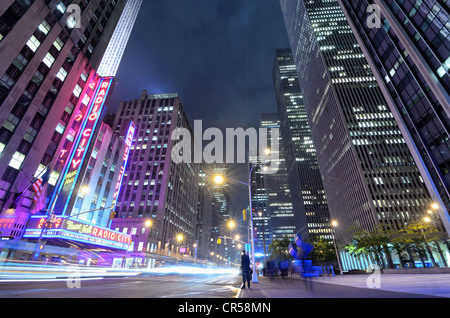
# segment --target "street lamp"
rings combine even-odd
[[[231,230],[235,228],[236,226],[236,222],[233,220],[229,220],[227,224],[227,227]]]
[[[336,232],[335,228],[338,226],[338,222],[336,220],[332,220],[331,223],[333,230],[334,228],[333,235],[333,241],[337,258],[339,268],[340,272],[340,275],[343,275],[342,266],[341,268],[340,258],[339,256],[337,247],[336,242],[335,235],[336,237]]]

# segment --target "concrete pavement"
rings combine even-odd
[[[450,298],[450,274],[376,274],[359,275],[327,276],[317,278],[305,279],[297,277],[289,277],[285,278],[277,277],[273,280],[267,277],[259,277],[259,282],[251,284],[251,289],[241,289],[237,298],[348,298],[378,298],[376,297],[388,298],[445,297]]]

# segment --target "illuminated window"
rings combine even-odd
[[[26,156],[18,152],[16,152],[13,156],[9,164],[9,166],[15,169],[20,170],[22,164]]]
[[[63,3],[61,3],[57,5],[57,9],[62,13],[64,14],[65,13],[67,8],[66,7]]]
[[[63,68],[61,68],[58,73],[56,77],[62,81],[63,83],[66,78],[68,74],[66,70]]]
[[[53,64],[55,60],[55,58],[49,53],[47,53],[43,60],[43,63],[47,65],[50,69]]]
[[[43,33],[46,35],[48,34],[51,29],[51,27],[45,20],[39,25],[38,29]]]
[[[44,174],[44,172],[46,169],[46,167],[44,165],[40,164],[35,174],[34,175],[35,179],[36,178]]]
[[[33,52],[36,52],[40,45],[41,44],[34,35],[33,35],[26,44]]]
[[[53,44],[58,51],[62,51],[61,50],[64,45],[64,42],[58,37]]]
[[[73,92],[73,94],[77,97],[79,97],[82,91],[82,88],[77,84]]]
[[[60,175],[61,174],[56,171],[53,171],[50,175],[49,180],[49,184],[54,186],[58,180]]]

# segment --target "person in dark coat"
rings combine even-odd
[[[242,251],[241,264],[241,269],[243,281],[242,289],[245,289],[245,285],[247,281],[247,284],[248,288],[250,288],[251,269],[250,266],[250,260],[249,256],[245,253],[245,250]]]

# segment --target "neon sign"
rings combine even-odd
[[[115,210],[117,204],[117,200],[122,182],[124,173],[126,168],[130,151],[131,146],[134,136],[136,128],[136,125],[132,122],[131,122],[128,129],[125,141],[125,150],[124,152],[123,161],[118,178],[115,189],[115,194],[114,192],[112,207],[111,211]]]
[[[36,216],[31,218],[23,238],[37,238],[42,234],[43,239],[44,238],[67,239],[97,245],[127,250],[132,241],[131,240],[131,236],[123,233],[100,227],[84,222],[66,217],[57,217],[54,224],[47,228],[43,233],[42,230],[46,225],[48,217]]]
[[[59,215],[64,215],[72,198],[72,194],[76,185],[77,181],[80,176],[80,168],[87,156],[88,148],[90,145],[100,117],[102,112],[109,92],[113,84],[114,77],[99,78],[98,83],[91,83],[90,88],[95,87],[95,93],[89,104],[86,114],[78,113],[74,119],[81,123],[79,132],[70,151],[64,150],[61,155],[64,156],[68,153],[67,160],[64,167],[61,178],[51,200],[50,209]]]

